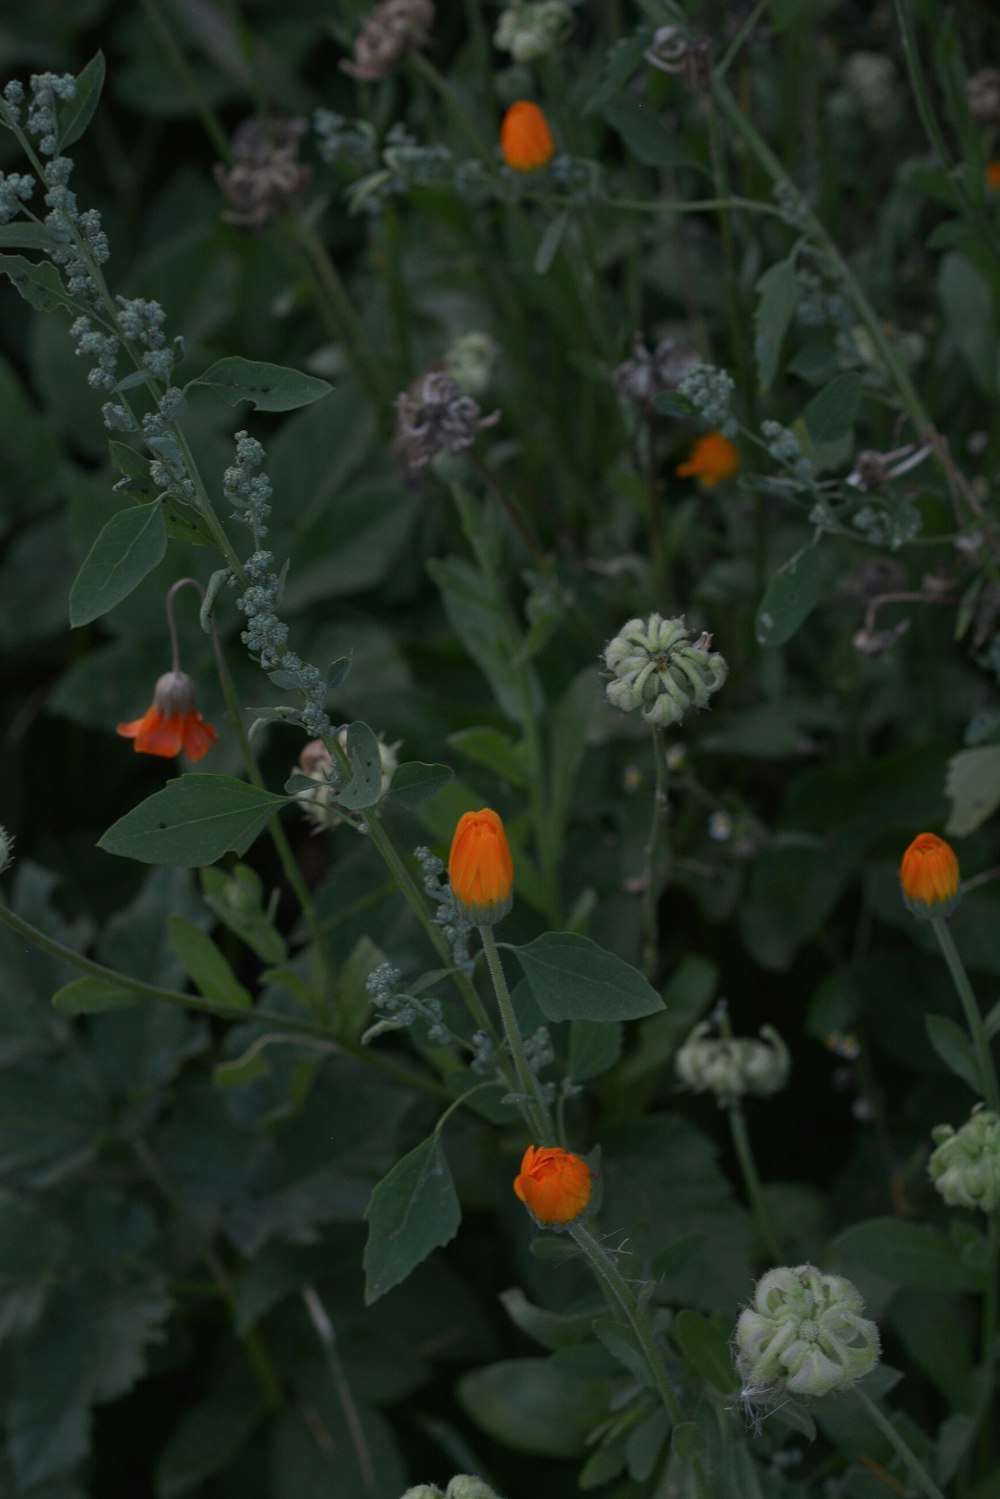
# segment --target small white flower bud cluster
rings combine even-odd
[[[451,1479],[444,1494],[435,1484],[420,1484],[408,1489],[401,1499],[500,1499],[493,1489],[477,1476],[457,1475]]]
[[[814,1397],[847,1390],[870,1372],[880,1360],[880,1338],[875,1323],[863,1316],[864,1303],[854,1284],[840,1276],[824,1274],[811,1265],[770,1269],[757,1283],[751,1305],[740,1314],[733,1337],[734,1360],[745,1390],[769,1402],[783,1394]]]
[[[664,618],[655,613],[645,619],[630,619],[605,648],[604,660],[613,675],[605,690],[613,707],[625,712],[641,709],[644,719],[656,728],[680,723],[688,709],[707,707],[710,698],[725,682],[729,670],[722,655],[711,650],[712,637],[705,632],[694,642],[683,618]]]
[[[790,1070],[790,1057],[787,1046],[774,1028],[767,1024],[761,1028],[760,1039],[710,1036],[711,1024],[706,1021],[696,1026],[676,1055],[675,1068],[677,1075],[685,1085],[698,1092],[712,1091],[723,1105],[746,1094],[769,1096],[786,1085]]]
[[[516,0],[502,11],[493,37],[494,45],[501,51],[508,52],[516,64],[527,64],[547,56],[566,35],[571,18],[571,8],[561,0],[540,0],[536,3],[524,3],[520,0]]]
[[[937,1147],[929,1160],[929,1174],[936,1189],[948,1205],[977,1209],[990,1214],[1000,1205],[1000,1115],[979,1107],[958,1131],[945,1124],[937,1126],[931,1133]]]

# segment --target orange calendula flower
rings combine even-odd
[[[905,904],[915,916],[927,918],[949,915],[957,904],[960,874],[957,857],[948,843],[932,833],[921,833],[914,839],[905,852],[900,867],[900,878]]]
[[[501,151],[507,166],[516,171],[529,172],[541,169],[549,163],[554,153],[554,142],[546,119],[539,107],[530,101],[519,100],[510,105],[503,118],[500,133]]]
[[[174,670],[161,675],[156,684],[152,706],[140,719],[117,725],[117,734],[134,740],[134,751],[170,758],[182,752],[192,761],[198,761],[218,738],[215,728],[204,721],[194,706],[194,682],[185,672]]]
[[[592,1193],[592,1179],[590,1167],[581,1157],[557,1147],[536,1147],[532,1145],[527,1148],[522,1161],[520,1173],[514,1181],[514,1191],[538,1223],[546,1226],[567,1224],[580,1216],[589,1204]]]
[[[501,818],[488,807],[477,811],[464,813],[456,826],[449,858],[449,881],[457,901],[472,922],[477,926],[493,925],[504,917],[511,909],[514,873],[511,854]]]
[[[734,475],[740,468],[741,462],[738,450],[720,431],[707,433],[695,443],[688,458],[674,469],[679,477],[694,477],[707,487],[712,487]]]
[[[989,162],[985,169],[985,181],[987,186],[994,191],[1000,191],[1000,160]]]

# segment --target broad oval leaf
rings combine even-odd
[[[449,1242],[457,1233],[462,1213],[437,1132],[405,1155],[375,1187],[366,1212],[369,1233],[364,1254],[365,1300],[369,1305],[402,1281],[435,1249]]]
[[[571,933],[545,933],[529,944],[513,949],[536,1002],[547,1019],[553,1021],[580,1019],[610,1022],[633,1019],[664,1009],[662,999],[635,968],[587,938]]]
[[[381,797],[382,783],[381,749],[377,737],[367,724],[359,720],[348,726],[346,738],[346,751],[350,761],[352,774],[350,780],[336,795],[336,800],[339,805],[352,810],[359,810],[375,805]]]
[[[756,640],[763,647],[774,647],[782,645],[794,634],[815,606],[819,592],[819,566],[816,547],[809,546],[783,566],[772,579],[758,608],[756,619]]]
[[[97,976],[86,976],[71,982],[58,990],[52,997],[52,1005],[63,1014],[70,1015],[100,1013],[109,1010],[129,1007],[136,1002],[137,996],[134,990],[109,978]]]
[[[332,386],[326,381],[283,366],[233,356],[218,360],[203,374],[189,382],[185,389],[201,385],[215,390],[232,405],[251,400],[257,409],[272,411],[288,411],[310,404],[330,392]]]
[[[202,774],[185,774],[169,782],[164,789],[152,795],[109,828],[97,844],[107,852],[151,864],[198,867],[212,863],[229,850],[243,855],[271,817],[290,800],[228,776]]]
[[[974,832],[1000,805],[1000,745],[986,745],[963,750],[952,756],[948,762],[945,792],[953,804],[945,831],[951,835],[961,837]]]
[[[950,1290],[980,1290],[983,1285],[983,1274],[966,1264],[954,1243],[938,1230],[927,1224],[920,1224],[889,1217],[863,1221],[841,1232],[833,1243],[837,1253],[859,1262],[866,1268],[899,1285],[925,1288],[937,1291]]]
[[[773,265],[760,276],[756,284],[756,290],[760,298],[755,317],[755,356],[759,372],[761,393],[769,389],[778,371],[782,344],[798,303],[799,289],[793,260],[789,258]]]
[[[70,593],[69,616],[72,627],[79,627],[103,615],[129,595],[143,578],[161,561],[166,551],[167,540],[162,503],[154,503],[119,512],[107,522],[93,544],[77,576]]]
[[[862,377],[850,371],[836,377],[808,403],[801,417],[812,442],[818,446],[834,443],[846,437],[852,429],[862,394]]]

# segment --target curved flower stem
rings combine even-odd
[[[655,779],[651,828],[646,853],[646,868],[643,901],[644,950],[642,971],[650,982],[654,981],[659,957],[658,922],[659,900],[669,880],[671,853],[669,842],[669,770],[663,733],[654,726],[652,732],[655,766]]]
[[[947,1499],[894,1426],[884,1413],[861,1388],[855,1388],[855,1397],[907,1467],[915,1484],[928,1499]]]
[[[482,926],[478,928],[498,1004],[504,1031],[510,1048],[519,1088],[525,1099],[523,1110],[526,1120],[536,1136],[537,1143],[544,1146],[553,1143],[555,1134],[548,1108],[541,1094],[537,1079],[528,1062],[498,950],[492,926]]]
[[[737,1101],[726,1106],[731,1136],[758,1233],[763,1243],[772,1266],[778,1266],[784,1263],[783,1252],[764,1203],[761,1183],[757,1172],[747,1129],[745,1114]]]
[[[991,1110],[1000,1112],[1000,1093],[994,1061],[980,1010],[963,963],[944,919],[940,916],[931,918],[931,925],[940,946],[963,1007],[968,1028],[976,1055],[984,1099]]]

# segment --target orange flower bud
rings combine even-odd
[[[590,1203],[592,1192],[592,1176],[587,1162],[579,1156],[557,1147],[536,1147],[532,1145],[526,1149],[521,1165],[521,1170],[514,1182],[514,1191],[538,1223],[545,1226],[564,1225],[578,1218]]]
[[[960,873],[957,857],[949,844],[932,833],[921,833],[911,843],[904,854],[900,868],[900,879],[905,902],[909,910],[918,917],[929,918],[949,915],[957,904]]]
[[[518,172],[531,172],[546,166],[554,155],[554,142],[543,112],[532,102],[521,100],[513,103],[506,112],[501,125],[500,138],[502,155],[508,167]]]
[[[1000,191],[1000,160],[994,160],[987,164],[984,175],[987,187],[993,191]]]
[[[464,813],[456,826],[449,859],[449,880],[456,899],[474,925],[493,925],[503,918],[511,909],[514,873],[511,854],[501,818],[488,807],[477,811]]]
[[[681,477],[694,477],[707,487],[713,487],[720,482],[733,476],[742,465],[737,448],[718,431],[706,434],[696,442],[687,460],[676,466],[675,473]]]

